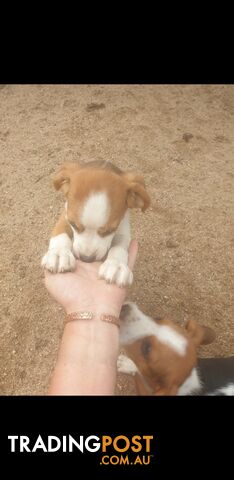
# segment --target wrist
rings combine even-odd
[[[77,346],[77,342],[85,348],[89,352],[88,357],[92,356],[95,351],[96,360],[98,363],[105,353],[108,362],[108,358],[116,361],[116,357],[118,353],[119,343],[119,329],[120,325],[119,316],[113,314],[115,313],[109,309],[107,310],[112,313],[105,314],[106,310],[99,311],[99,309],[82,310],[76,307],[76,310],[72,309],[71,318],[64,318],[64,332],[67,345],[74,341]],[[80,318],[79,318],[81,312],[91,314]],[[70,349],[69,347],[68,357],[70,357]],[[103,314],[106,318],[101,318]],[[77,355],[78,355],[78,351],[75,350]],[[91,351],[90,349],[90,345],[92,345]]]

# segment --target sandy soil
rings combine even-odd
[[[44,394],[54,365],[62,329],[63,312],[50,298],[44,286],[40,261],[47,248],[49,234],[62,205],[62,197],[53,190],[51,179],[58,166],[64,161],[107,159],[124,169],[133,169],[143,173],[152,199],[152,207],[144,214],[135,211],[132,216],[133,234],[139,241],[140,249],[135,274],[135,281],[129,296],[148,314],[158,316],[166,315],[181,323],[190,317],[213,327],[217,333],[216,343],[200,349],[200,356],[226,356],[234,354],[233,291],[233,231],[234,86],[146,85],[1,85],[0,90],[1,235],[1,288],[2,298],[0,340],[0,391],[1,395]],[[116,394],[134,394],[133,384],[126,376],[118,375]]]

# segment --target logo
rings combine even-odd
[[[123,435],[114,436],[106,435],[90,435],[86,437],[82,435],[75,438],[71,435],[56,436],[50,435],[46,437],[39,434],[36,439],[32,439],[28,436],[24,435],[8,435],[10,453],[30,454],[39,453],[44,454],[67,453],[82,454],[87,452],[91,454],[96,454],[98,463],[103,466],[112,465],[149,465],[155,455],[155,441],[153,435],[135,435],[131,436]]]

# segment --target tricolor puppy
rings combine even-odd
[[[128,266],[128,250],[130,239],[129,208],[139,208],[144,212],[150,204],[150,198],[146,191],[143,176],[134,173],[124,172],[109,162],[97,161],[83,164],[73,163],[64,164],[54,179],[55,190],[62,190],[65,196],[65,208],[52,233],[48,251],[42,260],[42,266],[52,272],[63,272],[72,271],[75,267],[77,258],[86,262],[103,261],[99,271],[99,276],[110,283],[115,283],[121,287],[132,284],[133,275]]]
[[[234,357],[224,358],[205,358],[197,359],[197,349],[199,345],[211,343],[215,337],[213,330],[207,327],[198,325],[194,320],[188,321],[184,329],[169,320],[155,320],[143,314],[133,302],[128,302],[123,305],[121,313],[120,342],[128,356],[120,355],[118,361],[118,372],[134,375],[138,395],[234,395]]]

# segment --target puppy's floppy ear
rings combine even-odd
[[[150,198],[145,188],[145,184],[144,180],[142,176],[138,174],[129,172],[122,175],[127,185],[127,202],[128,208],[141,208],[142,211],[144,211],[149,207],[150,203]]]
[[[185,327],[189,335],[193,340],[196,346],[198,346],[202,344],[208,344],[212,343],[215,339],[216,335],[214,331],[209,327],[199,325],[195,320],[188,320],[188,321]]]
[[[78,163],[64,163],[54,178],[53,181],[54,186],[56,190],[60,190],[61,189],[65,195],[68,193],[69,189],[70,182],[72,174],[79,170],[80,166]]]

